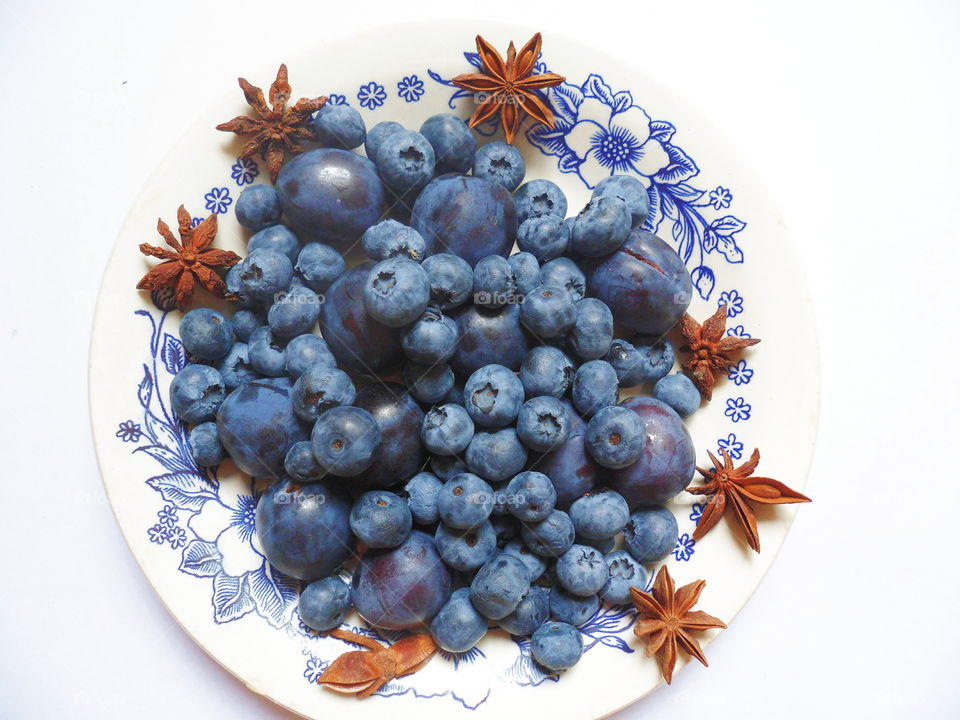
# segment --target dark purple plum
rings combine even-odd
[[[332,148],[310,150],[295,156],[284,164],[277,179],[277,187],[283,212],[288,221],[300,232],[342,250],[359,240],[364,231],[378,221],[387,209],[387,193],[371,161],[350,151]]]
[[[499,309],[490,310],[470,304],[451,312],[459,329],[460,341],[450,362],[454,370],[465,377],[487,364],[500,364],[516,372],[533,343],[520,322],[520,305],[511,304]]]
[[[381,434],[380,447],[371,466],[349,482],[354,486],[384,488],[404,483],[420,471],[426,459],[420,436],[424,414],[418,405],[409,395],[404,387],[399,384],[378,382],[363,388],[357,392],[354,405],[369,412],[377,423]]]
[[[410,223],[423,237],[426,242],[428,255],[445,252],[461,257],[473,267],[481,259],[490,255],[507,256],[513,245],[518,225],[516,209],[512,195],[501,185],[479,177],[448,174],[434,179],[421,192],[414,205]]]
[[[546,475],[551,479],[557,494],[555,507],[565,511],[576,500],[592,490],[599,484],[603,468],[593,460],[586,448],[584,437],[586,430],[586,424],[570,403],[564,400],[570,422],[570,435],[564,443],[541,455],[530,465],[533,469]]]
[[[277,478],[284,474],[284,459],[288,450],[296,443],[309,438],[309,427],[294,414],[292,399],[293,378],[266,378],[252,381],[240,387],[230,394],[220,407],[217,416],[217,428],[221,443],[239,468],[254,477]]]
[[[609,307],[616,321],[640,333],[661,335],[673,327],[685,313],[691,299],[692,283],[688,272],[682,260],[668,244],[651,233],[637,229],[631,231],[622,247],[605,257],[583,263],[588,285],[588,294],[605,302]]]
[[[386,629],[408,629],[423,625],[437,613],[451,595],[452,575],[442,561],[435,547],[433,538],[421,531],[415,529],[400,547],[384,550],[369,550],[363,556],[353,576],[352,600],[357,611],[369,624]]]
[[[626,468],[609,472],[609,485],[626,499],[631,511],[642,505],[663,505],[689,485],[694,474],[696,455],[692,440],[680,416],[665,403],[650,397],[637,396],[625,399],[621,404],[639,415],[644,427],[646,438],[643,453],[634,464]]]
[[[353,540],[349,523],[351,501],[346,492],[335,485],[319,482],[304,485],[288,479],[283,479],[268,487],[258,500],[255,518],[257,532],[261,547],[270,563],[285,574],[308,582],[331,575],[353,552]]]
[[[320,326],[323,337],[337,361],[340,368],[366,375],[387,374],[401,363],[404,357],[400,343],[406,329],[388,327],[374,320],[365,312],[363,304],[363,287],[374,262],[367,262],[350,269],[340,276],[328,290],[321,308]]]

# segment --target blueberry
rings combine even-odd
[[[197,308],[189,311],[182,318],[179,329],[179,334],[185,349],[190,356],[207,361],[214,361],[223,358],[231,348],[233,344],[233,329],[231,321],[219,312],[206,308]]]
[[[241,280],[242,261],[230,267],[224,279],[225,285],[227,290],[234,299],[234,302],[238,308],[248,309],[256,307],[257,301],[248,295]]]
[[[648,371],[645,355],[630,343],[621,339],[616,339],[611,342],[609,350],[604,358],[614,369],[617,375],[619,386],[626,388],[633,387],[645,381]]]
[[[579,367],[573,380],[571,397],[574,405],[581,414],[588,418],[601,409],[608,406],[616,404],[618,393],[618,379],[615,371],[610,364],[602,360],[592,360]]]
[[[594,298],[584,298],[575,304],[576,317],[568,337],[569,345],[579,357],[585,360],[594,360],[602,358],[609,352],[613,338],[613,317],[609,308],[601,301]]]
[[[561,218],[565,217],[567,210],[567,200],[561,189],[553,182],[543,179],[534,179],[523,184],[514,192],[514,200],[516,204],[518,219],[522,222],[531,217],[550,214]]]
[[[247,343],[253,331],[258,328],[266,324],[265,319],[256,312],[248,309],[238,309],[234,314],[231,320],[234,334],[239,341],[243,343]]]
[[[302,247],[296,261],[295,270],[306,286],[318,293],[326,292],[334,281],[344,272],[346,265],[344,258],[337,250],[330,246],[317,242],[310,242]]]
[[[535,631],[531,639],[530,649],[533,659],[541,666],[553,672],[561,672],[574,666],[581,658],[583,651],[583,642],[580,632],[574,627],[567,623],[551,621],[543,624]]]
[[[270,185],[257,184],[248,187],[241,191],[236,203],[235,210],[237,220],[242,226],[252,230],[257,231],[279,222],[281,214],[280,200],[274,187]]]
[[[540,267],[536,258],[531,253],[525,252],[519,252],[510,256],[508,260],[512,268],[517,290],[520,296],[527,294],[540,285],[539,275]],[[522,297],[518,298],[522,303]]]
[[[513,146],[501,141],[494,141],[481,146],[476,152],[474,159],[473,175],[499,184],[512,193],[521,183],[526,171],[525,162],[520,152]]]
[[[474,435],[474,423],[465,409],[458,405],[446,404],[441,406],[432,408],[425,414],[421,432],[421,438],[425,447],[433,454],[453,456],[464,452],[469,445]]]
[[[502,427],[510,424],[517,418],[524,395],[524,389],[518,377],[509,369],[501,365],[493,364],[482,367],[470,375],[464,387],[465,408],[477,425],[483,427]]]
[[[446,253],[440,253],[426,258],[421,265],[427,273],[430,289],[430,304],[438,307],[443,310],[448,310],[463,304],[471,297],[473,286],[473,272],[471,266],[462,258]]]
[[[524,542],[531,551],[543,557],[560,557],[573,545],[575,536],[574,528],[569,516],[565,512],[555,509],[543,520],[537,523],[524,524],[521,531]]]
[[[520,559],[512,555],[501,553],[490,560],[481,567],[471,582],[470,591],[470,598],[474,606],[483,615],[492,620],[498,620],[513,612],[530,587],[527,567]]]
[[[426,273],[420,265],[412,260],[401,258],[394,258],[379,262],[371,268],[363,289],[363,300],[364,308],[370,316],[379,322],[390,327],[401,327],[411,323],[421,316],[428,306],[430,289],[429,283]]]
[[[195,463],[202,468],[216,465],[223,459],[224,451],[219,439],[216,423],[209,421],[196,425],[190,432],[188,442],[191,453]]]
[[[300,441],[291,446],[284,459],[284,472],[295,480],[307,483],[319,480],[323,475],[323,471],[314,457],[310,441]]]
[[[584,597],[595,595],[602,589],[608,579],[608,569],[601,552],[593,547],[575,544],[558,559],[556,567],[557,578],[561,586],[572,594]]]
[[[575,540],[576,544],[587,545],[598,550],[605,555],[614,549],[616,542],[616,538],[607,538],[601,540],[582,538],[578,535]]]
[[[606,468],[617,469],[626,467],[637,461],[643,452],[646,436],[642,423],[636,413],[620,406],[609,406],[601,409],[592,417],[588,424],[585,436],[586,447],[598,464]]]
[[[450,364],[461,376],[467,376],[484,366],[496,363],[517,371],[532,344],[529,334],[524,329],[520,321],[520,305],[510,304],[499,310],[490,310],[470,304],[455,311],[453,316],[458,326],[460,340]]]
[[[528,573],[528,579],[532,583],[540,577],[546,569],[547,565],[547,561],[540,556],[530,551],[518,538],[507,543],[503,549],[504,553],[516,556],[523,562],[527,569]]]
[[[282,340],[274,334],[269,326],[264,326],[252,332],[248,345],[248,355],[250,363],[257,372],[268,377],[282,377],[286,372],[286,350]]]
[[[343,371],[318,364],[306,370],[295,382],[292,392],[293,409],[297,416],[306,422],[313,422],[323,413],[334,407],[351,405],[354,401],[356,393],[353,383]]]
[[[381,141],[375,160],[383,182],[390,188],[399,193],[414,191],[425,186],[434,175],[436,159],[434,149],[423,135],[414,131],[402,130],[389,135]]]
[[[592,618],[599,608],[599,598],[595,595],[583,597],[571,594],[556,584],[550,591],[550,612],[552,617],[562,622],[578,627],[585,624]]]
[[[181,419],[189,423],[199,423],[211,419],[224,401],[225,389],[222,377],[216,369],[208,366],[191,364],[186,366],[176,374],[170,386],[170,400],[173,411]]]
[[[440,519],[446,526],[456,529],[467,529],[475,527],[488,519],[493,509],[493,490],[490,485],[472,473],[462,473],[451,478],[444,483],[437,498],[437,508]]]
[[[329,576],[352,554],[353,542],[349,526],[350,500],[345,491],[334,485],[323,482],[302,486],[289,480],[280,480],[266,489],[257,502],[255,521],[257,535],[264,553],[271,564],[286,575],[308,582]]]
[[[683,374],[677,373],[668,375],[658,380],[654,387],[653,392],[654,397],[670,406],[682,417],[686,417],[692,414],[701,406],[701,394],[689,377]]]
[[[295,378],[299,377],[309,370],[314,367],[335,368],[337,363],[325,341],[319,336],[308,333],[294,338],[288,343],[285,349],[285,367],[287,374]]]
[[[518,473],[507,486],[506,490],[508,509],[511,515],[523,522],[538,522],[544,519],[553,511],[556,499],[556,492],[550,479],[544,474],[532,471]]]
[[[321,304],[317,295],[307,287],[294,284],[290,287],[289,291],[279,294],[267,314],[268,324],[275,336],[283,338],[290,338],[309,333],[316,326],[320,313]]]
[[[527,460],[527,453],[514,428],[508,428],[493,432],[476,432],[466,451],[466,461],[470,471],[491,482],[500,482],[512,477],[522,470]]]
[[[414,476],[422,469],[426,457],[419,437],[424,415],[415,401],[401,385],[381,381],[367,386],[357,392],[354,404],[368,411],[377,422],[381,435],[381,445],[373,463],[361,477],[354,480],[368,487],[386,487],[399,484]]]
[[[313,581],[301,591],[298,606],[299,613],[305,625],[319,632],[327,631],[335,628],[342,624],[351,605],[350,588],[340,577],[332,576]]]
[[[563,396],[572,383],[575,373],[575,366],[568,356],[559,349],[548,346],[539,346],[532,349],[524,358],[520,369],[519,376],[527,398],[547,395],[559,398]]]
[[[268,249],[257,249],[250,252],[240,264],[240,272],[239,277],[242,293],[254,300],[267,303],[273,302],[275,295],[286,290],[290,287],[293,271],[292,264],[287,255],[276,250]]]
[[[402,375],[404,382],[412,396],[417,400],[425,404],[431,405],[442,401],[454,386],[454,375],[452,369],[447,364],[432,364],[406,363],[403,368]]]
[[[403,543],[411,532],[413,520],[411,512],[407,502],[395,494],[384,490],[373,490],[362,494],[355,502],[350,514],[350,528],[360,542],[371,548],[389,548],[396,547]]]
[[[372,260],[379,261],[397,257],[401,257],[419,262],[423,261],[425,254],[425,243],[423,237],[415,229],[388,218],[365,230],[361,239],[365,254]]]
[[[629,553],[640,563],[649,563],[658,561],[669,555],[676,546],[678,535],[678,524],[671,510],[661,506],[646,506],[638,509],[631,515],[623,533],[624,542]]]
[[[290,229],[283,225],[272,225],[255,233],[248,241],[248,251],[253,251],[259,249],[265,249],[274,250],[282,253],[288,257],[292,264],[296,262],[301,249],[298,238]]]
[[[442,481],[446,481],[459,474],[469,472],[469,469],[464,461],[458,456],[451,455],[449,456],[435,456],[431,459],[430,466],[432,472]]]
[[[491,516],[490,522],[496,534],[497,544],[498,548],[502,548],[519,534],[519,523],[511,516],[507,514],[497,514],[497,505],[495,501],[494,512]],[[496,498],[498,491],[497,487],[494,490]]]
[[[594,189],[592,196],[596,198],[603,197],[615,197],[625,202],[631,215],[631,227],[641,227],[649,214],[650,204],[648,192],[641,182],[633,176],[621,175],[612,175],[601,180]]]
[[[393,134],[405,130],[401,124],[394,121],[381,121],[376,124],[366,133],[365,146],[365,152],[368,158],[375,159],[380,146],[384,139]]]
[[[639,354],[638,363],[634,375],[639,378],[639,382],[655,382],[668,374],[673,367],[675,360],[675,351],[673,345],[667,338],[660,336],[649,336],[639,335],[632,339],[632,343]]]
[[[539,452],[545,452],[565,442],[570,433],[570,422],[566,407],[557,398],[550,396],[539,396],[526,401],[521,408],[517,422],[517,434],[521,441],[530,449]]]
[[[498,621],[499,626],[504,630],[515,636],[523,636],[530,635],[549,618],[549,589],[534,585],[521,600],[513,612]]]
[[[437,506],[437,499],[442,483],[434,474],[422,471],[409,480],[403,488],[407,495],[407,500],[414,522],[421,525],[432,525],[438,522],[439,518]]]
[[[524,297],[521,307],[521,318],[524,325],[537,337],[547,339],[558,338],[566,334],[572,327],[576,318],[576,310],[574,302],[562,286],[544,284],[538,287]]]
[[[566,257],[560,257],[545,263],[540,269],[540,282],[544,285],[554,285],[563,287],[570,296],[573,302],[577,302],[585,297],[587,284],[586,277],[583,272],[574,261]]]
[[[320,466],[326,471],[341,476],[350,477],[358,475],[370,466],[380,446],[381,439],[379,429],[375,420],[368,412],[360,408],[348,406],[330,408],[318,418],[311,435],[314,454]]]
[[[578,538],[582,538],[589,544],[596,540],[604,540],[612,538],[623,530],[629,518],[630,511],[626,502],[618,493],[608,490],[589,493],[573,502],[569,512]]]
[[[496,533],[491,523],[485,520],[472,528],[464,529],[451,528],[441,522],[437,528],[435,536],[436,545],[442,559],[451,568],[462,571],[476,570],[497,553]]]
[[[488,620],[480,615],[470,602],[470,588],[462,588],[453,592],[450,598],[433,619],[430,624],[430,631],[437,645],[448,652],[455,653],[463,653],[474,647],[487,632]]]
[[[563,255],[570,240],[568,227],[564,223],[562,218],[555,215],[542,215],[529,218],[519,225],[517,233],[517,243],[520,250],[534,255],[539,262],[545,262]]]
[[[618,605],[626,605],[631,603],[630,587],[634,587],[641,591],[645,590],[647,579],[647,573],[644,567],[639,563],[627,552],[623,550],[614,550],[605,556],[608,573],[608,578],[600,593],[601,598],[608,603]]]
[[[601,196],[593,198],[578,215],[573,225],[571,240],[573,250],[581,256],[590,257],[599,257],[607,255],[621,247],[626,240],[631,228],[631,213],[624,201],[614,196]]]
[[[516,302],[517,290],[516,282],[512,267],[507,259],[498,255],[492,255],[482,259],[477,262],[473,272],[473,300],[475,304],[489,308],[497,308],[510,303]]]
[[[221,375],[224,385],[229,392],[244,384],[261,377],[255,370],[249,360],[248,345],[244,343],[235,343],[225,357],[218,363],[217,368]]]
[[[327,103],[317,111],[312,120],[312,127],[319,143],[329,147],[337,147],[349,150],[356,148],[363,144],[366,136],[365,125],[361,115],[358,111],[347,105],[335,105]]]
[[[459,332],[455,321],[436,308],[428,308],[405,334],[400,343],[407,357],[415,362],[424,364],[441,363],[448,361],[454,353],[459,337]]]
[[[468,173],[473,166],[477,143],[471,132],[462,119],[449,113],[441,113],[428,118],[420,128],[420,132],[428,141],[434,149],[436,160],[436,170],[438,174],[451,172]]]

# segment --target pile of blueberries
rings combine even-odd
[[[649,565],[667,556],[677,543],[677,520],[663,505],[687,486],[694,473],[695,451],[682,419],[700,406],[700,395],[686,376],[672,373],[675,352],[666,335],[685,313],[692,286],[684,264],[665,242],[641,228],[650,207],[645,187],[634,177],[611,176],[598,185],[584,210],[568,218],[565,193],[548,179],[527,180],[522,154],[502,141],[478,146],[462,119],[446,114],[430,117],[417,132],[383,121],[367,131],[359,114],[349,107],[327,105],[312,122],[321,145],[287,161],[274,185],[253,185],[241,194],[235,207],[238,222],[251,231],[248,254],[225,278],[239,307],[231,317],[207,307],[188,311],[179,330],[191,362],[171,382],[171,404],[182,420],[193,425],[188,440],[198,466],[214,466],[227,457],[266,487],[257,501],[256,524],[260,545],[273,566],[304,583],[298,610],[305,624],[321,632],[338,626],[352,606],[369,625],[390,629],[429,629],[439,646],[452,653],[468,651],[495,625],[516,636],[532,636],[531,653],[538,663],[553,673],[573,666],[582,654],[581,626],[605,603],[627,604],[630,586],[645,587]],[[367,259],[349,267],[343,254],[360,245]],[[632,396],[617,404],[623,388]]]

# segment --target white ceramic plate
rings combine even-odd
[[[221,212],[218,245],[243,253],[244,238],[231,207],[244,185],[265,180],[265,167],[236,161],[239,143],[213,126],[246,110],[240,91],[231,87],[220,102],[203,114],[147,182],[121,232],[104,276],[93,332],[90,361],[91,412],[98,456],[107,492],[128,544],[164,603],[196,642],[251,689],[304,716],[317,719],[348,710],[355,719],[416,711],[418,717],[519,715],[527,708],[547,710],[553,719],[603,716],[642,697],[661,682],[657,667],[631,633],[633,614],[624,609],[604,609],[583,629],[586,651],[581,663],[558,679],[544,674],[529,660],[529,647],[495,631],[465,658],[437,657],[422,672],[387,684],[378,695],[362,702],[322,690],[314,680],[332,659],[352,646],[307,633],[296,613],[296,584],[272,571],[259,551],[253,531],[254,500],[249,479],[222,469],[217,484],[209,484],[189,459],[183,427],[173,419],[166,397],[169,381],[185,360],[177,336],[178,313],[165,313],[133,287],[149,265],[136,248],[143,241],[160,243],[154,229],[158,215],[171,223],[181,202],[197,217]],[[701,116],[642,73],[572,40],[550,35],[541,62],[568,80],[551,95],[559,126],[548,137],[518,142],[528,164],[527,178],[548,177],[565,189],[573,212],[588,200],[590,187],[609,171],[614,155],[629,162],[616,171],[638,173],[650,187],[658,233],[684,255],[698,288],[690,312],[701,320],[727,301],[730,330],[764,339],[718,387],[712,402],[688,420],[702,465],[719,445],[745,458],[756,445],[764,454],[759,470],[803,490],[815,440],[819,398],[818,351],[811,306],[780,217],[758,183],[726,149]],[[368,125],[390,118],[414,129],[436,111],[470,114],[471,98],[458,98],[448,79],[469,70],[475,27],[458,22],[384,28],[286,58],[295,97],[325,94],[360,109]],[[700,606],[729,623],[761,580],[788,532],[796,506],[759,511],[763,554],[752,553],[724,523],[695,545],[690,539],[698,511],[692,496],[681,495],[671,506],[679,521],[680,539],[668,562],[679,584],[700,577],[708,581]],[[528,40],[531,29],[488,24],[481,31],[498,48]],[[237,72],[266,90],[277,68],[251,68],[238,61]]]

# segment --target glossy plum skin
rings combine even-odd
[[[374,263],[368,262],[349,269],[330,287],[321,306],[320,327],[323,336],[341,368],[365,375],[375,374],[386,375],[404,360],[401,345],[404,329],[388,327],[374,320],[365,312],[363,302],[363,287]]]
[[[424,414],[418,405],[407,393],[403,386],[393,383],[376,383],[363,388],[357,392],[353,405],[364,409],[372,415],[380,428],[381,436],[380,448],[369,468],[351,481],[354,485],[365,487],[387,487],[403,483],[419,472],[425,461],[425,455],[420,436]]]
[[[229,395],[220,408],[217,415],[217,426],[221,442],[237,466],[243,471],[255,477],[278,477],[284,473],[284,459],[291,446],[309,438],[309,427],[298,418],[293,410],[292,393],[294,381],[290,378],[255,380],[239,388]]]
[[[436,253],[449,252],[464,259],[473,267],[480,259],[489,255],[508,255],[514,240],[518,226],[516,209],[512,195],[502,186],[479,177],[449,174],[440,176],[429,183],[421,192],[414,205],[410,225],[420,232],[426,242],[428,255]]]
[[[401,546],[387,550],[371,550],[364,554],[353,576],[353,602],[358,613],[368,622],[377,627],[389,629],[407,629],[421,626],[433,618],[450,597],[452,588],[452,575],[442,561],[435,547],[433,537],[415,529]]]
[[[590,455],[587,451],[584,438],[586,425],[574,409],[568,407],[568,416],[570,423],[570,435],[564,443],[540,456],[535,469],[551,478],[557,492],[556,507],[560,509],[566,509],[576,500],[586,493],[594,489],[599,482],[603,470]]]
[[[261,547],[272,565],[286,574],[309,582],[332,574],[352,553],[353,539],[349,524],[351,502],[346,492],[334,485],[323,482],[302,485],[288,479],[282,479],[265,490],[257,503],[256,516],[256,528]]]
[[[646,439],[643,452],[634,464],[626,468],[609,472],[610,487],[622,495],[632,510],[641,505],[657,505],[665,503],[689,485],[694,474],[696,457],[694,445],[686,427],[675,411],[661,401],[648,397],[637,396],[625,399],[620,405],[637,413],[643,422]]]
[[[456,321],[461,339],[450,363],[456,372],[463,376],[468,376],[485,365],[500,364],[516,372],[533,343],[520,323],[520,305],[511,304],[497,310],[487,310],[470,304],[451,313]]]
[[[284,164],[277,179],[277,186],[284,215],[296,229],[306,235],[342,250],[358,240],[366,229],[377,222],[387,208],[387,192],[379,178],[374,164],[366,158],[346,150],[329,148],[310,150],[295,156]]]
[[[691,299],[692,283],[688,272],[682,260],[666,242],[648,232],[634,229],[622,247],[606,257],[584,263],[589,295],[604,301],[609,307],[616,321],[640,333],[660,335],[673,327],[685,313]]]

